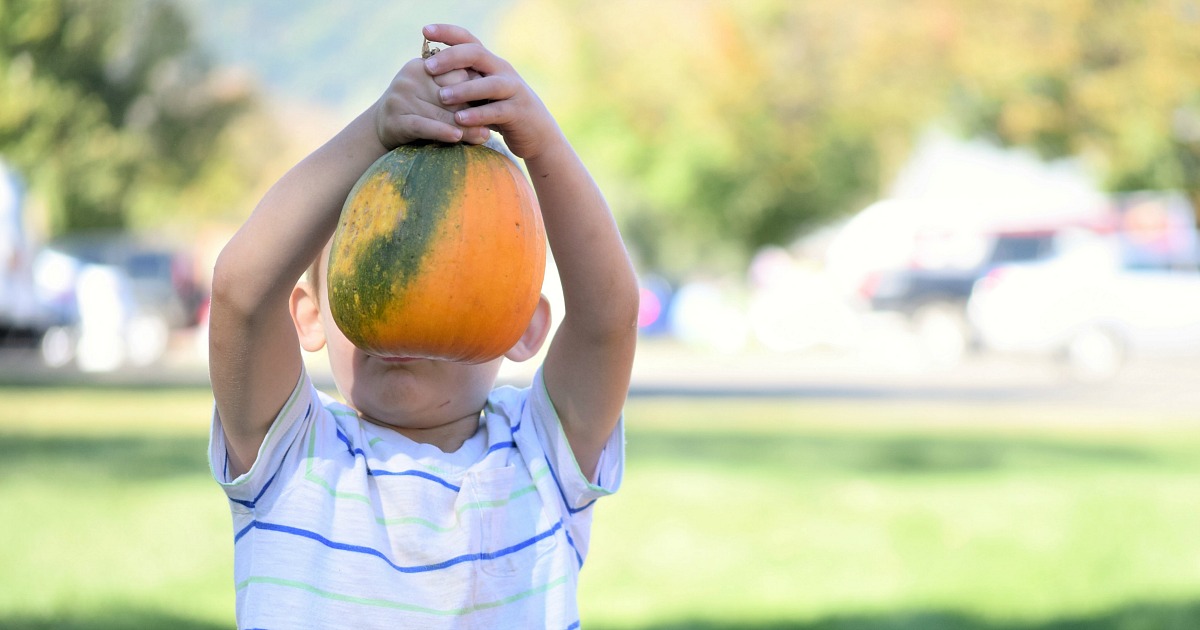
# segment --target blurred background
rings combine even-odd
[[[1035,2],[708,0],[495,0],[356,2],[193,0],[0,0],[0,399],[0,499],[18,509],[0,521],[0,627],[227,627],[232,605],[222,500],[204,472],[207,295],[214,256],[275,179],[377,98],[401,64],[420,53],[422,24],[443,21],[465,25],[517,67],[550,107],[609,198],[641,278],[640,345],[629,409],[631,472],[629,499],[614,498],[613,521],[598,526],[593,589],[584,583],[584,615],[598,627],[925,628],[1200,628],[1200,494],[1200,386],[1200,2],[1185,0]],[[179,476],[194,502],[174,515],[220,551],[188,549],[212,560],[164,573],[143,556],[124,569],[150,586],[117,587],[97,576],[115,561],[90,544],[68,579],[39,570],[70,529],[34,526],[23,514],[121,526],[109,500],[143,494],[127,464]],[[73,465],[105,484],[67,504],[52,503]],[[535,363],[505,366],[505,381],[527,383]],[[701,484],[744,496],[721,510]],[[322,387],[333,387],[320,356],[309,364]],[[730,546],[734,530],[763,546]],[[653,597],[662,583],[680,584],[675,595]],[[113,533],[115,549],[144,544]],[[199,526],[181,514],[215,513]],[[553,272],[545,291],[559,305]],[[161,423],[160,407],[183,417]]]
[[[643,279],[642,331],[652,344],[706,352],[840,355],[878,367],[943,368],[983,354],[1036,355],[1062,362],[1076,377],[1108,379],[1134,358],[1200,352],[1200,307],[1197,303],[1196,201],[1200,199],[1200,8],[1193,2],[960,4],[938,1],[863,4],[756,2],[573,3],[568,1],[459,2],[448,9],[409,2],[351,4],[112,1],[5,3],[3,28],[4,112],[0,122],[0,337],[6,346],[36,348],[45,366],[103,373],[203,350],[182,340],[204,322],[209,271],[216,253],[274,178],[373,101],[414,49],[422,23],[442,19],[464,23],[517,65],[558,116],[608,194]]]

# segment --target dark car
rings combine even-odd
[[[1057,249],[1057,232],[1046,230],[995,233],[986,237],[986,251],[974,264],[959,266],[926,267],[916,266],[877,273],[870,277],[861,290],[872,311],[898,313],[912,329],[924,353],[938,363],[953,363],[976,344],[976,340],[966,315],[966,305],[976,281],[998,265],[1043,260],[1051,257]]]

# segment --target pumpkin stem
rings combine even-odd
[[[424,41],[422,48],[422,53],[421,55],[423,59],[427,59],[435,54],[441,50],[439,48],[430,46],[430,41],[426,38]]]

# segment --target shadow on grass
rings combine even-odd
[[[1172,464],[1152,449],[1112,444],[1091,444],[1075,441],[1047,439],[1041,440],[987,436],[965,438],[931,435],[906,436],[799,434],[793,432],[752,434],[631,431],[627,446],[629,459],[684,464],[702,462],[706,466],[720,466],[786,468],[794,471],[863,472],[870,474],[929,474],[1100,467],[1141,467]]]
[[[925,612],[886,614],[875,616],[844,616],[804,622],[774,621],[757,622],[692,620],[643,626],[610,626],[584,625],[590,630],[1194,630],[1200,627],[1200,602],[1175,604],[1135,604],[1106,614],[1065,618],[1039,622],[1011,622],[984,620],[958,613]]]
[[[627,448],[630,461],[652,461],[657,465],[692,465],[696,463],[736,470],[780,469],[794,472],[857,473],[892,475],[953,474],[1072,469],[1169,466],[1173,463],[1152,449],[1118,445],[1011,438],[960,438],[931,435],[900,437],[852,435],[841,436],[776,433],[741,435],[726,433],[696,433],[641,431],[631,432]],[[143,436],[127,434],[90,436],[38,435],[0,432],[0,476],[29,475],[63,476],[84,474],[92,479],[126,480],[207,474],[207,436]]]
[[[130,609],[101,613],[86,617],[64,619],[60,618],[0,617],[0,628],[7,630],[231,630],[235,625],[232,621],[225,625],[193,620],[161,612]]]
[[[12,479],[17,476],[36,476],[50,479],[82,476],[89,479],[127,481],[150,478],[159,479],[192,475],[203,476],[208,474],[206,437],[183,436],[37,436],[0,432],[0,478]]]
[[[812,621],[707,621],[701,620],[670,622],[652,625],[608,626],[584,624],[590,630],[1193,630],[1200,627],[1200,603],[1178,604],[1136,604],[1105,614],[1058,619],[1041,622],[1010,622],[983,620],[962,614],[931,612],[885,614],[873,616],[844,616]],[[233,626],[196,621],[160,612],[137,610],[118,610],[84,618],[68,619],[45,619],[21,617],[0,617],[0,627],[12,630],[224,630]]]

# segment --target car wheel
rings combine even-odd
[[[1116,376],[1125,362],[1125,346],[1114,333],[1099,326],[1089,326],[1080,330],[1071,337],[1065,349],[1066,362],[1073,378],[1081,381],[1096,382],[1108,380]]]
[[[53,368],[65,367],[74,359],[75,345],[74,337],[68,328],[61,326],[54,326],[47,330],[43,335],[40,346],[40,351],[43,362],[46,366]]]

